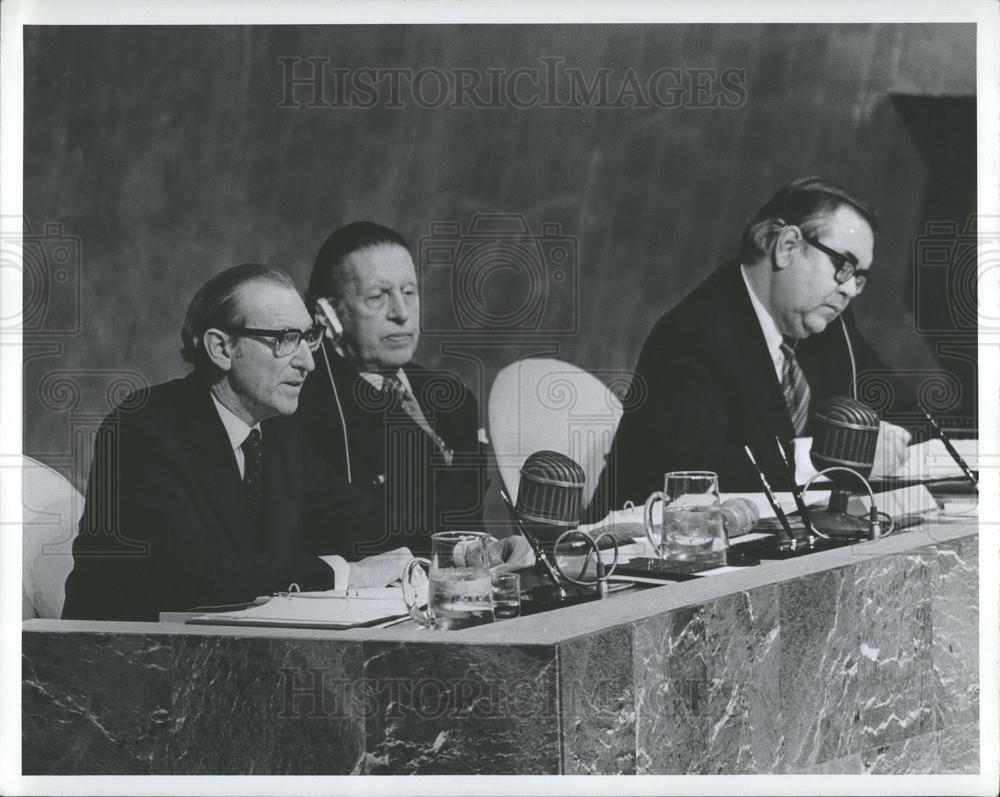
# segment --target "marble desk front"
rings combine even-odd
[[[975,518],[940,520],[883,539],[689,582],[622,594],[611,599],[456,632],[429,632],[410,627],[341,631],[210,627],[175,624],[33,620],[23,624],[23,774],[527,774],[978,773],[978,536]]]

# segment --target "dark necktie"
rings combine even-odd
[[[258,541],[262,541],[263,529],[263,456],[261,435],[259,429],[253,428],[241,446],[244,456],[244,473],[243,482],[249,513],[254,526],[255,535]]]
[[[797,437],[802,436],[808,421],[810,397],[810,388],[803,372],[796,359],[793,349],[786,340],[780,347],[784,357],[781,386],[785,403],[788,409],[793,428]]]
[[[386,375],[383,379],[382,392],[395,397],[408,415],[423,431],[429,435],[445,460],[446,464],[450,465],[454,456],[452,451],[430,425],[415,398],[396,375]]]

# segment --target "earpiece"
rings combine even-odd
[[[338,342],[344,333],[344,329],[337,314],[329,300],[325,298],[318,298],[316,302],[315,313],[315,320],[326,328],[325,336],[334,342]]]

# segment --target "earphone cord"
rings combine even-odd
[[[342,427],[345,457],[346,473],[346,478],[349,483],[352,483],[352,474],[346,421],[341,402],[339,396],[339,392],[335,382],[325,345],[321,345],[324,362],[337,407]]]
[[[840,322],[847,347],[850,361],[852,374],[851,385],[851,398],[857,401],[857,370],[855,357],[852,342],[842,315],[837,318]]]

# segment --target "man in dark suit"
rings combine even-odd
[[[419,339],[420,301],[415,267],[406,241],[392,229],[365,220],[343,226],[328,237],[316,258],[307,293],[307,303],[331,329],[317,356],[317,370],[304,385],[298,419],[318,452],[336,473],[377,498],[386,507],[388,531],[381,538],[367,541],[355,554],[364,555],[399,545],[429,553],[429,533],[445,530],[481,530],[483,523],[485,433],[480,427],[477,401],[455,374],[429,370],[412,361]]]
[[[314,367],[312,352],[322,338],[286,273],[250,263],[217,274],[193,298],[182,329],[183,357],[195,366],[189,376],[131,394],[105,421],[97,435],[85,509],[74,545],[74,568],[67,580],[64,618],[155,620],[159,612],[249,601],[297,583],[302,590],[345,587],[351,568],[341,556],[353,547],[352,535],[369,537],[380,533],[384,522],[379,504],[330,474],[312,455],[292,417],[306,376]]]
[[[594,517],[629,500],[641,503],[652,491],[662,489],[664,472],[698,468],[717,472],[723,491],[760,491],[760,481],[743,448],[748,443],[775,489],[788,489],[788,479],[777,451],[775,435],[793,450],[798,474],[810,472],[808,439],[812,410],[829,396],[854,396],[859,373],[886,369],[855,329],[847,305],[864,290],[873,258],[875,215],[865,204],[838,185],[820,178],[802,178],[782,188],[757,214],[743,234],[740,258],[721,267],[657,322],[642,351],[598,493],[607,503],[591,508]],[[904,457],[909,434],[899,427],[882,423],[876,462],[883,471],[892,471]]]

